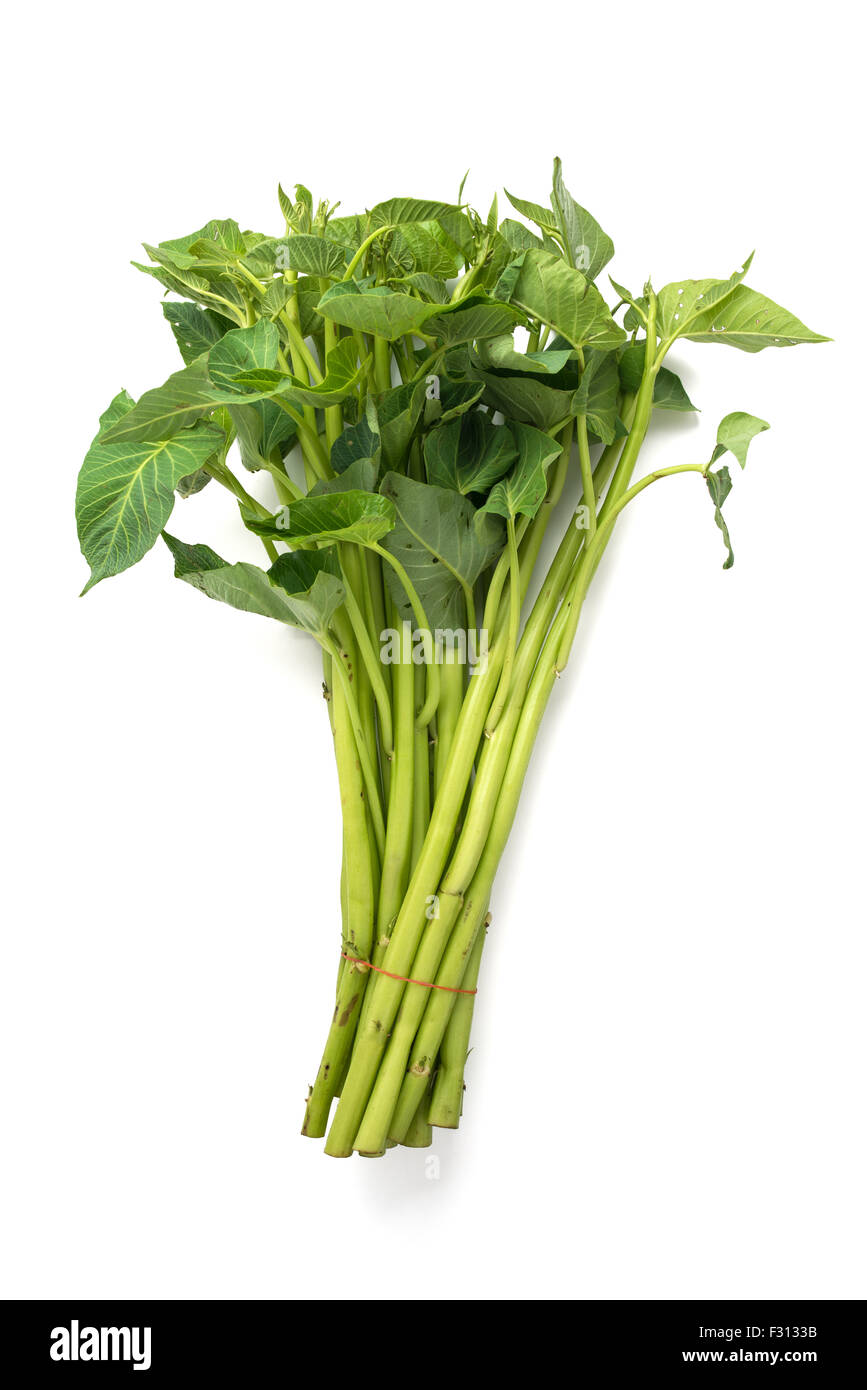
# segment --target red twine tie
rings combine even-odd
[[[437,989],[458,994],[473,995],[477,993],[477,989],[463,989],[401,976],[377,966],[368,961],[350,955],[342,950],[341,955],[345,960],[358,965],[362,965],[367,968],[399,982],[409,983],[432,989]]]

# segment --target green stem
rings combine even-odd
[[[509,559],[510,591],[509,624],[505,658],[500,683],[485,726],[485,736],[489,738],[497,727],[511,689],[512,674],[517,647],[519,631],[521,600],[521,585],[520,566],[514,516],[510,515],[507,520],[507,551]]]
[[[589,510],[589,535],[592,536],[596,528],[596,499],[593,481],[593,472],[590,454],[586,415],[580,413],[576,419],[576,431],[583,490],[583,499]],[[583,352],[579,350],[579,359],[582,374],[584,370],[584,359]]]
[[[285,310],[280,314],[280,319],[286,332],[293,361],[293,367],[295,374],[299,379],[304,380],[304,372],[298,369],[302,362],[315,386],[323,382],[323,373],[315,359],[302,334],[299,325],[291,314]]]
[[[464,1076],[476,997],[469,992],[452,996],[454,1001],[440,1047],[427,1118],[431,1126],[457,1129],[461,1115],[465,1087]],[[474,990],[477,984],[490,914],[486,914],[482,929],[478,931],[459,987],[464,990]],[[401,1122],[396,1111],[396,1123]]]
[[[343,278],[344,282],[351,280],[355,271],[361,263],[366,252],[370,245],[379,237],[394,230],[394,225],[389,224],[374,230],[361,244],[349,264]]]
[[[378,936],[374,949],[373,964],[380,964],[404,895],[409,876],[413,821],[415,670],[412,660],[412,639],[407,624],[400,628],[400,660],[395,664],[394,675],[395,737],[391,768],[385,851],[383,858],[378,915]]]
[[[385,844],[385,831],[377,773],[374,768],[354,691],[346,665],[348,654],[345,648],[339,648],[327,638],[323,638],[323,643],[330,652],[338,679],[336,684],[341,686],[355,736],[357,755],[361,768],[368,806],[372,818],[377,849],[381,861]]]
[[[374,337],[374,358],[375,378],[377,391],[381,393],[389,391],[392,385],[391,372],[391,349],[388,341],[379,337]]]
[[[343,413],[341,404],[325,407],[324,415],[326,440],[329,452],[343,431]],[[339,341],[339,331],[338,326],[328,319],[324,318],[325,367],[327,376],[329,354],[337,345]],[[327,285],[327,281],[322,281],[323,285]]]
[[[356,756],[356,743],[349,707],[339,682],[333,690],[334,738],[344,825],[344,950],[362,959],[368,959],[373,937],[374,911],[374,887],[372,878],[363,784]],[[331,1104],[341,1079],[357,1027],[361,1004],[368,975],[344,961],[333,1018],[317,1077],[309,1097],[302,1133],[312,1137],[322,1137],[326,1131]]]
[[[453,650],[445,653],[441,673],[441,691],[436,718],[436,741],[434,759],[434,776],[435,794],[439,794],[451,750],[463,700],[465,687],[464,669],[458,658],[459,654]]]
[[[413,805],[411,855],[411,867],[418,861],[430,821],[430,745],[427,725],[420,727],[416,721],[414,738]],[[415,696],[417,704],[423,699],[425,678],[423,668],[415,667]]]
[[[458,723],[443,785],[436,800],[422,853],[412,875],[386,952],[389,968],[396,975],[406,976],[428,919],[426,915],[448,855],[474,763],[487,712],[498,680],[502,656],[495,642],[485,670],[472,678]],[[328,1135],[325,1152],[335,1156],[347,1156],[353,1152],[354,1142],[400,1000],[403,984],[386,976],[377,976],[364,1028],[359,1032],[339,1105]]]
[[[463,900],[461,917],[450,937],[447,950],[436,974],[423,976],[449,988],[459,988],[486,910],[494,878],[515,818],[529,761],[557,673],[555,659],[567,617],[565,606],[559,611],[546,640],[519,717],[485,846]],[[398,1137],[416,1111],[419,1092],[423,1090],[447,1026],[455,997],[442,989],[426,991],[428,997],[422,1001],[422,1015],[416,1022],[410,1049],[396,1057],[402,1064],[399,1097],[391,1099],[392,1113],[385,1138]],[[384,1083],[391,1051],[398,1037],[399,1019],[376,1084]],[[401,1009],[402,1013],[411,990],[420,995],[418,988],[410,986]],[[363,1125],[359,1133],[359,1145],[366,1141]]]
[[[387,550],[375,542],[370,549],[387,561],[394,570],[398,577],[409,601],[418,627],[422,634],[428,634],[428,641],[432,644],[433,639],[430,626],[424,608],[414,587],[405,569],[399,560]],[[433,658],[427,665],[427,697],[418,714],[416,723],[418,728],[426,728],[435,714],[439,700],[440,684],[439,665]]]
[[[374,648],[364,617],[356,597],[351,579],[344,574],[346,595],[345,604],[356,642],[369,679],[379,716],[380,726],[380,741],[384,756],[390,759],[393,749],[393,739],[391,705],[389,694],[386,688],[382,664],[378,650]]]

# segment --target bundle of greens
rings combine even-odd
[[[620,513],[650,484],[672,474],[693,473],[705,482],[730,566],[734,558],[722,509],[732,483],[725,454],[744,466],[751,439],[768,424],[743,412],[725,416],[703,462],[676,463],[635,480],[637,459],[654,411],[695,409],[665,357],[676,342],[725,344],[746,352],[825,340],[744,282],[750,262],[726,279],[685,280],[636,294],[613,280],[614,309],[595,284],[615,249],[607,234],[567,191],[557,159],[549,207],[507,195],[524,220],[479,215],[458,196],[454,204],[399,197],[346,217],[298,185],[294,199],[278,190],[286,233],[277,237],[242,231],[234,221],[212,221],[191,235],[145,247],[150,263],[138,266],[174,296],[162,304],[185,365],[135,402],[124,390],[109,404],[81,470],[77,495],[78,537],[92,572],[86,588],[137,563],[162,535],[178,577],[212,598],[304,631],[320,645],[343,817],[339,967],[333,1016],[303,1125],[335,1157],[430,1143],[431,1126],[458,1126],[470,1027],[494,879],[514,819],[524,775],[554,681],[568,662],[585,596]],[[165,531],[177,494],[186,499],[214,481],[236,500],[240,523],[262,541],[263,565],[223,558],[206,544],[188,544]],[[581,495],[542,582],[533,579],[544,536],[573,467]],[[250,495],[243,472],[270,474],[271,503]]]

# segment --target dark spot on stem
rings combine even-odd
[[[342,1027],[346,1025],[350,1018],[359,996],[356,993],[352,998],[347,1006],[344,1010],[339,1019],[339,1026]]]

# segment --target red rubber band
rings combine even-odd
[[[403,977],[375,965],[361,958],[354,957],[343,951],[340,956],[352,963],[362,965],[369,969],[400,982],[410,983],[428,988],[441,990],[458,994],[471,995],[477,994],[477,989],[463,989],[420,980],[408,977]]]

